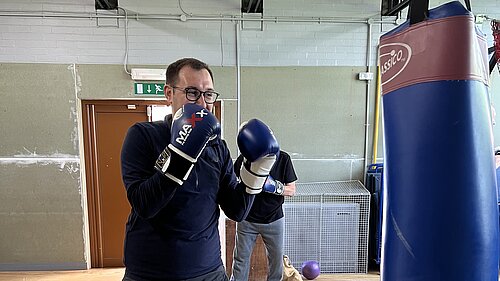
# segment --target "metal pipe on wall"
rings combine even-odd
[[[236,59],[236,77],[237,105],[237,125],[236,127],[238,131],[238,129],[241,123],[241,99],[240,101],[241,95],[241,75],[240,54],[240,22],[237,22],[235,26],[235,31]],[[237,155],[239,155],[239,149],[237,145]],[[237,131],[236,133],[235,135],[237,135]]]
[[[364,165],[363,170],[363,183],[365,180],[365,176],[367,172],[368,160],[369,137],[369,133],[370,101],[370,90],[371,80],[366,80],[366,93],[365,104],[366,102],[365,111],[365,131],[364,150],[364,154],[363,161]],[[367,72],[370,73],[371,69],[371,50],[372,46],[371,42],[372,38],[372,26],[373,22],[370,18],[367,22],[368,27],[367,42],[367,57],[366,61],[367,67]]]

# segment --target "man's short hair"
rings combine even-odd
[[[207,64],[197,59],[193,58],[183,58],[174,62],[169,65],[166,71],[166,84],[170,85],[174,85],[178,82],[180,70],[187,65],[193,69],[198,70],[206,69],[209,73],[213,83],[213,75],[211,70]]]

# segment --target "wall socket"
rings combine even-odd
[[[360,80],[373,80],[373,76],[374,76],[372,72],[360,72],[358,78]]]

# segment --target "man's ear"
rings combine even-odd
[[[173,91],[172,87],[168,86],[170,85],[165,84],[164,87],[164,93],[167,103],[172,103],[173,97]]]

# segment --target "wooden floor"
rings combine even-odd
[[[121,281],[124,272],[124,268],[110,268],[106,269],[96,269],[73,271],[51,271],[43,272],[39,271],[25,272],[0,272],[0,281]],[[367,274],[323,274],[314,280],[317,281],[375,281],[380,281],[380,276],[378,272],[371,272]]]
[[[95,269],[76,271],[54,271],[42,272],[38,271],[28,272],[0,272],[0,281],[70,281],[119,281],[123,278],[124,268],[109,268],[107,269]],[[358,281],[356,280],[365,281],[370,280],[375,281],[379,281],[379,274],[374,272],[375,273],[363,274],[324,274],[315,279],[317,281]]]

